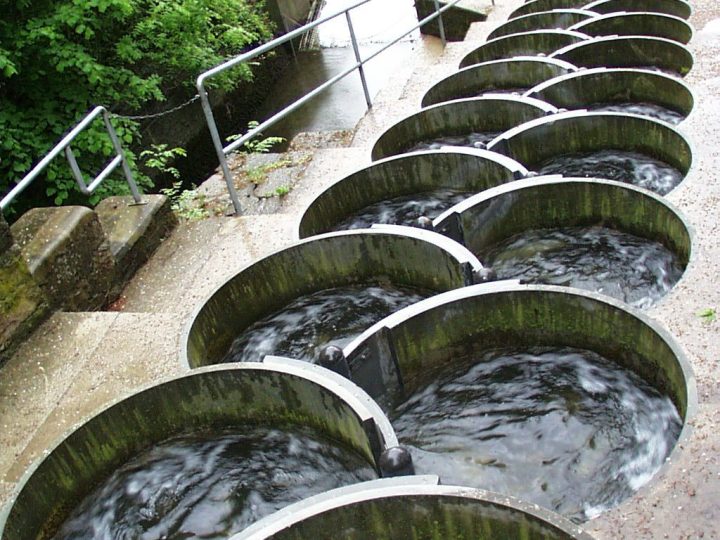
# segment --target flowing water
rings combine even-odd
[[[334,288],[299,297],[280,310],[248,327],[233,343],[224,361],[229,362],[261,361],[265,355],[279,355],[315,362],[326,345],[344,346],[370,326],[391,313],[429,296],[430,292],[413,289],[388,286],[369,286],[365,285]]]
[[[501,132],[474,132],[469,134],[460,136],[450,136],[419,142],[404,152],[428,150],[435,150],[447,146],[461,146],[481,149],[485,149],[488,143],[498,136]]]
[[[526,282],[568,286],[594,291],[614,297],[641,309],[649,308],[667,293],[681,277],[683,269],[676,255],[659,243],[614,230],[600,227],[583,228],[541,229],[520,233],[484,250],[478,256],[485,264],[493,268],[500,279],[520,279]]]
[[[374,470],[361,458],[330,442],[305,431],[284,431],[248,426],[241,433],[228,431],[176,437],[143,452],[120,468],[78,506],[56,535],[55,539],[140,539],[145,540],[179,538],[226,539],[230,534],[240,531],[258,519],[296,501],[337,487],[376,478]]]
[[[390,414],[401,443],[409,446],[417,474],[439,474],[443,483],[477,487],[516,496],[552,509],[576,521],[584,521],[617,504],[645,484],[663,463],[678,437],[682,422],[672,402],[633,373],[590,351],[567,348],[538,348],[527,350],[500,349],[476,354],[444,364],[434,371],[423,375],[425,384]]]
[[[682,181],[683,175],[679,170],[661,161],[638,153],[616,150],[604,150],[596,152],[564,154],[547,160],[541,164],[537,172],[541,174],[559,174],[569,177],[593,177],[613,180],[628,183],[648,189],[662,195],[667,194]]]
[[[422,216],[433,219],[446,210],[470,196],[470,192],[463,192],[447,189],[440,189],[421,193],[397,197],[375,203],[364,208],[345,220],[336,225],[332,230],[336,231],[362,228],[366,228],[374,224],[415,225],[418,218]]]
[[[677,125],[685,119],[684,115],[662,106],[650,103],[606,103],[604,104],[595,104],[588,107],[588,110],[595,112],[617,112],[635,114],[645,116],[663,121],[672,125]]]

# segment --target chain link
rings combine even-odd
[[[133,116],[114,114],[116,113],[111,113],[111,116],[115,118],[119,118],[131,120],[143,120],[157,118],[165,116],[176,112],[188,106],[197,101],[201,97],[197,94],[185,102],[179,105],[168,110],[156,113],[144,115],[137,115]]]

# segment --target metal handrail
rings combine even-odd
[[[372,0],[362,0],[336,13],[317,20],[225,62],[201,74],[197,79],[196,85],[213,143],[236,215],[241,213],[241,205],[226,158],[231,153],[266,129],[296,110],[325,90],[356,70],[359,72],[368,109],[373,107],[364,71],[364,65],[414,31],[437,18],[439,23],[440,36],[444,46],[446,42],[442,17],[442,13],[450,9],[462,0],[452,0],[440,8],[439,0],[435,0],[435,12],[391,41],[385,44],[365,59],[361,58],[350,15],[350,11]],[[343,14],[345,15],[356,60],[355,64],[336,75],[310,92],[272,116],[226,146],[223,146],[204,83],[209,79],[275,48]]]
[[[45,170],[52,160],[64,151],[72,172],[81,192],[86,195],[92,194],[103,181],[116,169],[118,165],[122,165],[123,171],[135,202],[140,203],[141,197],[117,134],[111,123],[108,111],[102,106],[97,106],[89,113],[29,172],[23,178],[15,187],[0,200],[0,211],[4,211],[14,199],[32,183],[39,174]],[[102,115],[105,127],[114,148],[116,155],[91,182],[87,185],[70,146],[74,139],[100,115]]]

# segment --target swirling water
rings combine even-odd
[[[482,149],[486,148],[488,143],[498,136],[501,132],[473,132],[466,135],[440,137],[435,139],[418,142],[413,146],[404,152],[408,152],[426,150],[436,150],[446,146],[458,146]]]
[[[614,297],[641,309],[649,308],[665,295],[682,276],[683,268],[675,254],[659,243],[615,230],[601,227],[532,230],[515,235],[483,250],[478,255],[485,265],[492,267],[501,279],[520,279],[527,282],[569,286],[601,293]]]
[[[56,540],[116,539],[151,540],[193,538],[206,539],[223,539],[245,528],[258,519],[296,501],[340,486],[376,478],[374,470],[357,455],[304,430],[289,431],[247,426],[240,432],[230,431],[184,435],[170,439],[143,452],[121,467],[82,501],[55,536]]]
[[[614,180],[631,184],[648,189],[662,195],[667,194],[682,181],[683,175],[680,171],[668,164],[656,159],[638,153],[616,150],[603,150],[598,152],[565,154],[551,158],[540,164],[537,173],[542,174],[559,174],[569,177],[593,177]]]
[[[685,116],[677,112],[657,104],[640,102],[636,103],[602,103],[589,106],[588,110],[596,112],[617,112],[635,114],[645,116],[663,121],[672,125],[676,125],[683,121]]]
[[[341,222],[334,227],[334,231],[364,228],[377,224],[414,225],[419,217],[425,217],[433,219],[446,210],[470,196],[472,193],[446,189],[439,189],[426,192],[392,198],[369,205]]]
[[[380,286],[359,285],[327,289],[297,298],[282,309],[256,322],[241,333],[234,341],[224,360],[226,362],[236,362],[261,361],[265,355],[278,355],[315,362],[324,348],[329,345],[344,346],[374,323],[396,311],[431,295],[429,291],[384,285]]]
[[[402,444],[410,448],[417,474],[439,474],[444,484],[467,485],[516,496],[552,509],[578,522],[584,521],[619,503],[647,482],[662,464],[679,436],[681,420],[672,402],[633,373],[591,351],[568,348],[536,348],[523,350],[501,349],[482,352],[449,362],[423,375],[422,382],[414,381],[417,390],[391,412],[391,419]]]

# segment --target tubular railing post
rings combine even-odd
[[[350,12],[346,11],[345,13],[356,61],[359,65],[358,70],[361,80],[368,109],[372,108],[372,103],[366,79],[363,65],[356,37],[352,23]]]
[[[197,87],[200,97],[203,110],[215,149],[226,183],[229,194],[236,214],[240,216],[242,208],[234,184],[232,174],[227,163],[225,152],[219,135],[210,103],[206,92],[204,88],[204,80],[201,76],[198,80]]]
[[[438,13],[438,21],[439,33],[444,48],[447,44],[444,26],[442,13]],[[437,14],[440,10],[439,0],[434,0],[435,7],[435,11]]]
[[[112,125],[108,111],[103,108],[103,120],[115,151],[121,160],[121,165],[135,203],[138,204],[142,203],[141,195],[135,181],[130,167],[116,132]]]

